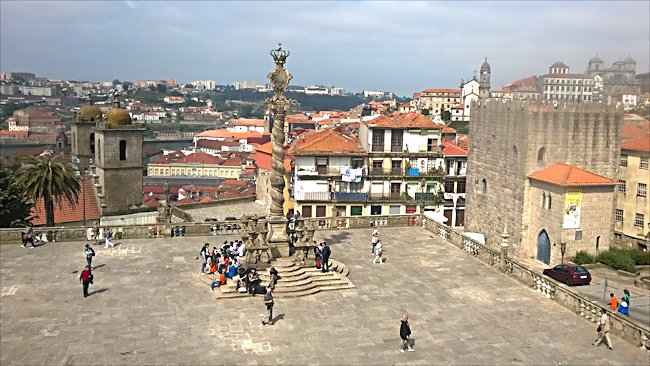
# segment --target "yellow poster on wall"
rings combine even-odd
[[[581,205],[582,197],[582,192],[567,192],[565,195],[564,213],[563,228],[566,229],[576,229],[580,228]]]

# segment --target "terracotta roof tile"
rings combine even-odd
[[[252,138],[260,138],[264,136],[261,133],[253,131],[240,133],[234,132],[230,132],[225,129],[219,129],[215,130],[210,130],[199,133],[194,136],[199,137],[225,138],[236,140]]]
[[[243,160],[236,157],[231,157],[224,161],[221,165],[224,166],[228,166],[237,167],[241,166]]]
[[[256,151],[262,152],[268,154],[272,154],[272,141],[270,141],[266,143],[258,146],[256,147]]]
[[[422,114],[416,113],[405,113],[392,118],[384,115],[381,116],[368,121],[363,121],[368,127],[379,128],[427,128],[431,129],[440,128],[444,127],[434,122]]]
[[[303,134],[304,138],[295,140],[292,145],[290,150],[293,155],[311,155],[315,154],[330,155],[347,155],[364,154],[365,152],[356,138],[350,137],[339,133],[330,129],[328,129],[309,134]]]
[[[235,141],[223,141],[215,140],[201,139],[197,140],[196,147],[199,148],[203,148],[217,150],[222,150],[223,146],[230,147],[236,147],[240,146],[240,143]]]
[[[621,149],[628,150],[639,151],[650,152],[650,135],[646,135],[640,136],[636,138],[626,141],[621,144]]]
[[[219,165],[224,161],[217,157],[204,153],[194,153],[178,159],[175,163],[180,163],[203,164],[212,164]]]
[[[245,126],[264,127],[266,122],[262,119],[256,119],[240,118],[235,120],[231,123],[235,126]]]
[[[566,187],[602,186],[613,186],[618,184],[618,182],[606,177],[601,176],[575,166],[564,163],[557,163],[539,171],[528,175],[528,178],[549,183]]]
[[[243,187],[249,184],[247,183],[249,182],[242,180],[231,179],[227,179],[223,181],[222,185],[224,186]]]
[[[426,89],[421,91],[420,93],[459,93],[460,95],[460,89],[456,89],[440,88],[433,88],[431,89]]]
[[[54,205],[54,212],[55,224],[75,222],[83,222],[83,204],[85,195],[85,214],[87,222],[98,220],[101,216],[100,209],[94,193],[91,180],[83,178],[80,181],[80,190],[77,203],[72,205],[64,199],[60,205],[56,201]],[[38,199],[32,210],[32,215],[36,218],[31,222],[35,225],[46,225],[46,219],[43,199]]]
[[[442,152],[443,156],[448,157],[464,157],[468,156],[468,154],[467,150],[463,149],[459,146],[455,144],[445,141],[443,141],[442,144],[443,148]]]

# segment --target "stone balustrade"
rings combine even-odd
[[[479,259],[485,263],[497,268],[500,261],[504,260],[503,272],[519,281],[525,285],[535,290],[541,295],[560,304],[577,315],[593,323],[595,328],[598,322],[601,309],[606,310],[610,316],[612,333],[632,344],[650,349],[650,328],[616,312],[612,311],[608,307],[592,301],[569,288],[562,286],[559,282],[527,268],[512,258],[506,256],[502,257],[497,251],[493,250],[473,239],[456,232],[449,227],[428,218],[424,218],[422,225],[429,231]]]

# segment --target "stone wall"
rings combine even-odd
[[[529,255],[527,232],[531,226],[540,226],[531,222],[526,195],[531,189],[527,175],[559,162],[565,162],[613,179],[617,179],[618,160],[620,155],[620,136],[623,122],[621,109],[612,106],[586,103],[576,104],[562,104],[556,109],[538,102],[488,100],[477,105],[470,124],[470,140],[467,176],[467,194],[465,227],[467,231],[484,233],[486,240],[486,245],[496,247],[500,239],[499,235],[505,224],[512,236],[510,240],[512,251],[515,255]],[[539,197],[531,197],[534,202]]]

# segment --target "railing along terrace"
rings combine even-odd
[[[607,306],[590,300],[578,293],[556,281],[526,267],[512,258],[508,257],[506,252],[499,253],[475,240],[461,234],[447,226],[434,220],[424,217],[423,222],[423,227],[438,236],[492,267],[500,269],[504,273],[516,279],[525,285],[536,290],[541,295],[560,304],[574,313],[595,324],[599,322],[601,309],[605,310],[610,316],[612,332],[635,346],[643,346],[650,350],[650,329],[645,325],[613,311]]]

